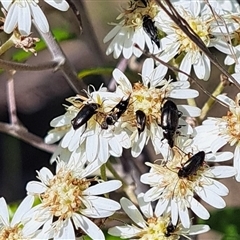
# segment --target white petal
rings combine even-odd
[[[32,206],[34,201],[34,197],[32,196],[26,196],[18,207],[13,217],[11,222],[11,226],[14,227],[15,224],[19,224],[21,222],[22,218],[22,217],[27,211],[31,209]]]
[[[61,11],[67,11],[69,7],[68,3],[64,0],[44,0],[44,1],[53,7]]]
[[[196,117],[200,116],[201,112],[201,109],[197,107],[186,105],[177,105],[178,110],[181,112],[182,112],[183,116],[187,116]]]
[[[24,7],[19,6],[18,9],[18,26],[19,32],[23,35],[28,35],[30,34],[31,26],[31,16],[29,4],[28,2]]]
[[[139,226],[143,228],[147,227],[146,226],[145,221],[142,215],[137,208],[131,201],[126,198],[121,198],[120,202],[122,206],[123,209],[129,217],[134,222]]]
[[[181,99],[194,98],[198,97],[199,93],[197,90],[189,89],[175,89],[170,92],[169,97],[177,99]]]
[[[114,68],[113,74],[112,72],[113,77],[116,81],[119,84],[123,86],[126,86],[127,89],[132,90],[132,85],[128,79],[120,70],[116,68],[115,70]]]
[[[40,7],[36,4],[30,4],[31,9],[31,13],[34,20],[37,26],[40,30],[41,32],[46,33],[49,31],[49,25],[45,15],[42,11]]]
[[[217,195],[213,192],[206,189],[201,189],[203,190],[195,192],[201,197],[199,198],[201,198],[210,205],[216,208],[220,209],[225,207],[226,205],[225,201],[219,196]]]
[[[124,239],[129,238],[133,238],[134,236],[138,236],[139,234],[142,230],[143,229],[140,229],[134,226],[126,225],[124,226],[118,226],[111,228],[108,230],[108,234],[115,236],[119,236]]]
[[[235,168],[237,172],[237,175],[236,173],[235,177],[238,182],[240,182],[240,145],[238,144],[235,149],[234,154],[234,158],[233,165]]]
[[[137,197],[139,205],[140,208],[142,213],[143,213],[146,218],[150,218],[153,217],[153,210],[151,204],[151,202],[148,202],[144,201],[144,195],[143,193],[139,193]]]
[[[87,195],[97,195],[104,194],[109,192],[114,191],[122,186],[122,185],[121,181],[117,180],[110,180],[112,181],[103,182],[90,187],[82,192],[84,193],[82,194]]]
[[[206,208],[199,202],[194,198],[193,199],[192,197],[190,202],[192,211],[200,218],[205,220],[209,219],[210,215]]]
[[[229,192],[228,188],[224,185],[218,181],[213,179],[212,180],[211,179],[212,183],[213,184],[204,186],[204,188],[209,190],[215,193],[220,196],[227,196]]]
[[[191,61],[189,60],[192,58],[191,54],[193,53],[189,52],[188,52],[183,59],[180,65],[179,69],[184,72],[188,74],[190,74],[191,69],[192,65]],[[188,76],[182,73],[179,73],[178,76],[180,80],[184,81],[188,79]]]
[[[188,228],[190,227],[190,220],[188,212],[188,208],[185,206],[181,206],[180,202],[178,207],[179,211],[179,215],[181,222],[183,226],[183,227]]]
[[[15,1],[14,3],[10,8],[4,23],[4,32],[8,33],[9,34],[13,31],[17,24],[18,20],[18,9],[17,4]]]
[[[109,41],[115,36],[116,36],[118,32],[119,32],[122,27],[121,25],[118,25],[116,26],[107,34],[103,40],[104,44],[105,43]]]
[[[27,183],[26,188],[27,192],[30,194],[40,194],[46,191],[47,189],[46,185],[42,184],[44,183],[33,181],[31,181]]]
[[[95,160],[98,153],[99,145],[99,138],[98,134],[93,134],[95,135],[89,136],[86,140],[86,149],[87,159],[90,161],[94,160],[94,158]]]
[[[2,196],[0,199],[0,214],[2,223],[6,226],[9,226],[9,216],[7,204],[4,198]]]
[[[230,166],[213,166],[212,168],[211,166],[211,171],[213,175],[217,178],[226,178],[234,176],[236,173],[236,169]]]
[[[148,86],[148,84],[150,80],[149,78],[152,72],[153,72],[154,66],[154,60],[151,58],[147,58],[144,62],[142,68],[142,81],[144,85],[144,86]]]
[[[167,208],[169,204],[169,200],[162,198],[164,199],[159,199],[159,201],[157,203],[155,210],[155,214],[158,216],[162,215],[162,214]]]
[[[197,235],[203,233],[204,233],[210,230],[210,227],[207,225],[203,225],[197,224],[199,225],[192,225],[189,230],[189,233],[186,235]]]
[[[38,172],[38,174],[40,179],[45,185],[49,185],[49,181],[53,178],[53,174],[52,173],[48,168],[44,167]]]
[[[62,230],[57,232],[57,236],[54,237],[54,240],[58,240],[63,239],[61,240],[71,239],[75,239],[75,233],[71,219],[68,219],[64,220],[64,226],[60,229]]]
[[[93,239],[104,240],[105,240],[105,237],[103,233],[100,228],[96,226],[93,222],[86,217],[82,215],[76,214],[74,214],[73,219],[74,224],[76,227],[77,228],[81,228],[87,235]]]
[[[233,158],[233,153],[231,152],[218,152],[214,154],[210,153],[206,154],[206,161],[211,162],[220,162],[227,161]]]

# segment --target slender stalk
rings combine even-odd
[[[111,172],[115,179],[120,180],[122,182],[123,186],[123,188],[126,188],[128,185],[124,180],[115,170],[110,162],[111,161],[107,161],[106,165],[107,169]]]
[[[100,168],[101,179],[105,181],[107,181],[106,168],[106,164],[103,164]]]
[[[7,51],[9,49],[14,46],[13,38],[14,36],[13,34],[9,39],[0,46],[0,55],[1,55]]]
[[[48,47],[49,50],[52,56],[54,61],[58,61],[59,64],[56,70],[61,70],[63,73],[67,81],[71,87],[75,92],[78,92],[85,87],[82,81],[77,76],[77,74],[71,63],[69,62],[59,45],[55,40],[51,32],[45,33],[44,33],[39,30],[39,32]],[[35,27],[37,28],[36,24]]]
[[[43,139],[27,131],[28,130],[24,128],[19,126],[20,125],[14,125],[0,122],[0,132],[2,132],[15,137],[22,140],[35,147],[42,150],[47,152],[52,153],[55,151],[56,147],[56,145],[49,145],[44,143]]]
[[[201,122],[203,121],[206,116],[208,112],[211,108],[215,102],[215,99],[211,98],[209,98],[207,102],[204,105],[202,109],[201,114],[199,118]],[[212,94],[215,97],[222,93],[222,90],[223,92],[225,86],[224,83],[220,82]]]
[[[8,79],[6,84],[7,86],[7,100],[8,108],[10,123],[14,125],[16,125],[18,124],[18,120],[16,112],[16,103],[15,96],[14,85],[13,72],[12,74],[10,73],[11,75],[9,79]]]

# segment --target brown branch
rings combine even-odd
[[[15,137],[22,140],[31,145],[37,148],[47,152],[52,153],[55,151],[56,147],[56,145],[49,145],[44,143],[43,139],[27,131],[28,130],[24,128],[19,126],[20,125],[14,125],[0,122],[0,132],[2,132]]]
[[[14,85],[13,72],[9,72],[10,77],[9,78],[7,81],[6,86],[7,84],[7,100],[8,108],[10,123],[14,125],[18,124],[18,120],[16,112],[16,105],[15,94]]]

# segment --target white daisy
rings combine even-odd
[[[112,125],[106,125],[107,129],[102,127],[107,115],[121,100],[123,96],[112,93],[106,92],[104,88],[103,88],[98,91],[94,91],[90,94],[88,99],[78,95],[67,99],[67,100],[74,105],[67,107],[67,113],[52,120],[50,124],[54,129],[49,132],[44,141],[49,144],[56,142],[63,138],[60,143],[61,149],[58,149],[58,155],[66,149],[74,155],[86,152],[86,157],[90,163],[91,162],[97,160],[101,164],[107,161],[110,155],[117,157],[122,156],[122,148],[129,148],[131,144],[129,135],[127,133],[120,125],[119,121]],[[93,103],[98,106],[86,123],[81,126],[74,123],[74,118],[77,122],[79,112],[83,109],[83,107]]]
[[[21,35],[29,35],[31,31],[31,23],[33,19],[36,24],[41,31],[45,33],[49,31],[49,27],[48,22],[44,14],[41,9],[38,5],[39,0],[0,0],[3,6],[7,11],[7,15],[4,24],[4,31],[7,33],[11,33],[17,26]],[[67,1],[63,0],[43,0],[48,4],[61,11],[66,11],[69,7]]]
[[[214,207],[220,209],[226,206],[225,202],[222,197],[228,195],[228,189],[221,183],[215,180],[215,178],[223,178],[230,177],[236,174],[235,168],[228,166],[217,166],[209,167],[204,160],[209,161],[208,160],[216,162],[224,160],[228,160],[232,158],[232,153],[205,154],[204,152],[199,152],[188,162],[187,162],[191,157],[184,153],[177,148],[174,147],[174,157],[166,163],[160,165],[158,164],[146,163],[151,168],[150,172],[142,175],[140,181],[146,184],[149,184],[151,188],[145,193],[144,200],[148,202],[158,200],[155,211],[156,214],[161,215],[170,208],[172,222],[175,226],[178,220],[178,215],[183,226],[187,228],[190,226],[190,220],[188,210],[189,208],[199,217],[203,219],[208,219],[210,215],[207,209],[193,196],[196,194],[203,200]]]
[[[0,198],[0,239],[18,239],[20,240],[33,239],[34,237],[35,232],[30,230],[25,224],[23,217],[31,208],[33,204],[34,200],[34,197],[30,196],[26,196],[19,206],[14,215],[12,219],[10,221],[10,218],[7,204],[4,198]]]
[[[168,62],[175,57],[178,56],[177,63],[182,58],[179,69],[188,74],[190,74],[192,66],[196,75],[199,79],[208,80],[211,72],[211,64],[209,58],[203,53],[201,51],[197,45],[189,39],[177,25],[165,14],[161,13],[159,22],[157,22],[158,26],[167,36],[161,39],[162,52],[160,53],[159,58],[166,62]],[[184,1],[185,4],[181,5],[177,4],[175,6],[178,12],[188,23],[192,29],[201,39],[207,47],[214,47],[223,52],[229,52],[229,46],[225,41],[226,37],[235,30],[239,28],[239,24],[237,24],[222,15],[218,19],[218,23],[214,20],[216,19],[212,14],[211,10],[206,3],[202,9],[201,6],[201,1]],[[184,80],[188,78],[185,74],[179,73],[179,79]],[[224,19],[223,23],[219,19]]]
[[[240,182],[240,107],[239,103],[240,99],[240,93],[238,93],[236,97],[235,101],[224,95],[219,95],[218,98],[224,102],[229,106],[229,110],[226,115],[219,118],[210,117],[201,124],[203,125],[196,127],[197,134],[193,139],[195,144],[200,148],[198,149],[216,152],[221,148],[228,143],[232,146],[236,145],[234,153],[233,165],[237,170],[236,180]],[[203,138],[206,141],[202,141]]]
[[[157,46],[154,40],[153,42],[143,27],[144,21],[150,21],[150,25],[154,28],[156,17],[159,10],[159,6],[155,2],[154,0],[150,0],[146,1],[146,5],[145,7],[142,1],[129,0],[129,8],[123,10],[123,12],[116,19],[124,19],[119,23],[114,25],[116,25],[106,36],[103,41],[105,43],[111,40],[111,42],[107,49],[106,54],[108,55],[112,53],[114,58],[118,58],[122,52],[124,58],[129,59],[133,54],[137,57],[141,56],[142,52],[133,45],[138,44],[142,50],[143,48],[144,50],[145,42],[150,52],[158,51],[159,46]],[[154,30],[157,31],[157,29]]]
[[[134,157],[137,157],[142,151],[142,150],[150,137],[157,155],[160,152],[165,156],[168,151],[168,144],[163,142],[163,131],[161,127],[161,109],[166,98],[169,97],[175,99],[181,99],[194,98],[198,96],[198,91],[189,88],[190,85],[188,81],[173,81],[164,79],[166,72],[165,67],[161,65],[154,69],[154,63],[153,59],[146,59],[143,65],[142,72],[142,83],[138,82],[132,85],[125,75],[118,69],[113,70],[113,76],[118,84],[116,92],[127,96],[131,95],[132,100],[127,110],[122,117],[123,126],[127,127],[132,133],[131,137],[132,143],[132,147],[131,152]],[[184,116],[190,116],[194,117],[199,116],[200,112],[199,108],[186,105],[177,105],[178,110],[182,112]],[[187,123],[180,119],[179,124],[186,126],[179,129],[179,130],[183,135],[191,133],[192,130]],[[139,109],[146,118],[144,128],[140,130],[138,119],[137,121],[138,116],[137,112]]]
[[[133,225],[126,224],[123,226],[117,226],[109,229],[108,233],[114,236],[118,236],[124,239],[134,239],[147,240],[152,239],[165,240],[169,239],[173,240],[178,239],[182,236],[190,235],[195,235],[200,234],[206,232],[210,229],[208,225],[193,225],[188,229],[181,227],[183,226],[179,223],[175,225],[171,224],[171,219],[169,215],[165,215],[161,216],[157,213],[153,211],[151,204],[144,201],[144,194],[142,193],[138,195],[138,202],[141,212],[137,208],[129,199],[123,198],[120,201],[123,209],[129,217],[133,222]]]
[[[32,181],[28,183],[26,188],[29,195],[38,196],[41,202],[40,204],[32,208],[27,215],[29,218],[29,222],[27,222],[26,226],[33,230],[37,229],[42,226],[42,230],[40,234],[38,234],[37,238],[42,239],[47,239],[51,238],[56,239],[75,239],[75,230],[80,231],[84,234],[88,235],[93,239],[105,239],[104,235],[98,226],[94,223],[94,219],[102,219],[114,214],[115,211],[120,209],[120,204],[108,198],[97,196],[108,193],[117,189],[122,185],[120,181],[116,180],[108,181],[104,182],[95,178],[86,178],[99,168],[97,164],[88,165],[85,169],[81,161],[75,160],[70,161],[66,163],[57,159],[56,175],[53,175],[50,170],[44,167],[38,173],[38,177],[41,182]]]

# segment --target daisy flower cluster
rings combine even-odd
[[[191,86],[192,81],[208,80],[211,74],[212,56],[210,50],[218,51],[225,56],[224,64],[230,67],[228,79],[234,84],[239,85],[240,67],[239,63],[240,49],[239,45],[240,7],[228,1],[177,1],[129,0],[127,7],[122,7],[122,12],[117,18],[118,23],[111,23],[115,26],[104,38],[104,43],[110,42],[105,54],[112,54],[116,60],[122,54],[123,58],[136,60],[141,66],[141,70],[132,76],[117,68],[112,71],[112,80],[116,86],[115,91],[109,91],[108,86],[101,85],[98,89],[93,85],[89,85],[87,89],[67,98],[64,105],[65,113],[49,121],[51,128],[43,140],[47,144],[58,144],[49,162],[56,165],[54,173],[45,167],[36,172],[38,181],[29,181],[26,186],[27,195],[21,203],[13,216],[9,215],[7,204],[4,198],[0,198],[0,239],[81,239],[87,235],[92,239],[105,239],[103,231],[107,227],[106,221],[116,220],[108,230],[108,234],[125,239],[147,239],[174,240],[183,237],[188,238],[209,231],[209,226],[204,224],[196,224],[196,217],[207,221],[210,217],[208,206],[221,210],[227,206],[224,197],[228,195],[229,189],[219,180],[227,178],[235,179],[240,183],[240,92],[233,100],[225,94],[219,94],[215,99],[228,107],[226,114],[220,117],[208,117],[202,121],[202,112],[195,102],[200,93]],[[49,31],[48,21],[36,0],[0,1],[6,12],[3,29],[7,33],[18,32],[22,37],[30,35],[32,20],[41,32],[45,33]],[[131,189],[139,184],[128,186],[127,178],[113,166],[122,157],[127,148],[131,156],[130,161],[143,156],[147,170],[139,175],[139,182],[148,189],[144,192],[137,194]],[[73,1],[58,0],[44,1],[62,12],[67,10]],[[152,155],[158,155],[153,159],[144,152],[146,146],[153,149]],[[224,152],[222,147],[228,144],[232,149]],[[226,161],[233,161],[232,165],[222,165]],[[193,37],[186,34],[186,28]],[[106,167],[111,174],[107,174]],[[191,72],[197,77],[192,77]]]

